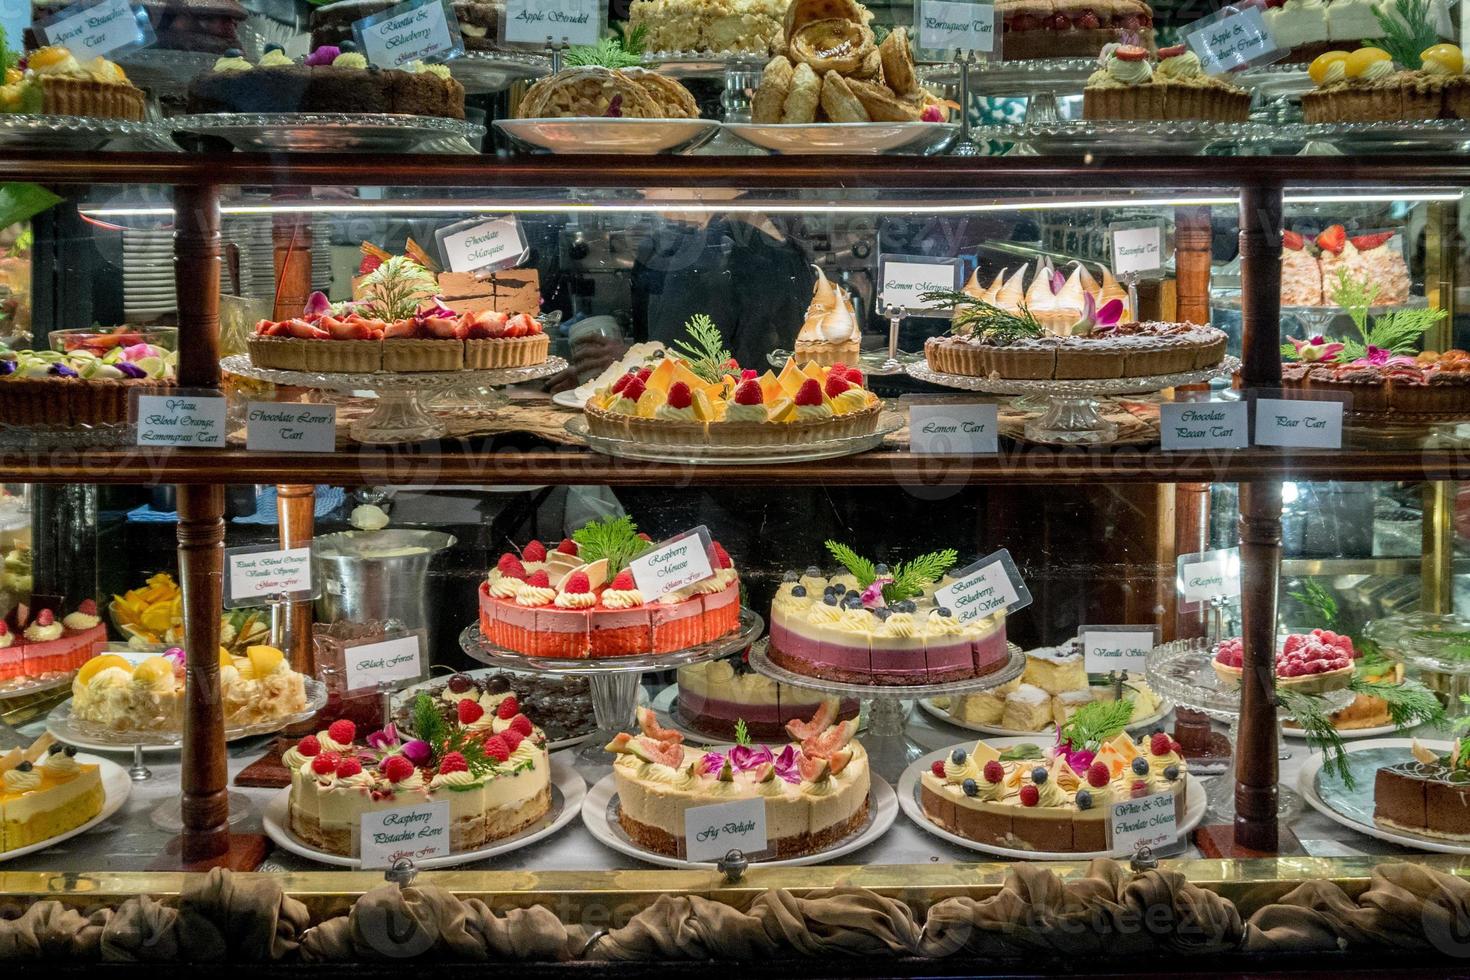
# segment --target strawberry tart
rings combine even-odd
[[[481,635],[493,645],[532,657],[597,658],[671,652],[702,644],[737,631],[740,626],[740,581],[729,555],[716,541],[712,548],[713,576],[647,602],[626,564],[653,545],[631,520],[625,517],[590,523],[550,550],[534,539],[517,553],[504,553],[479,591]]]
[[[606,748],[617,757],[613,767],[620,827],[639,845],[652,852],[675,856],[685,855],[684,811],[707,805],[746,800],[763,799],[769,850],[776,859],[792,858],[827,849],[863,827],[869,808],[870,774],[867,753],[854,739],[857,720],[835,723],[835,713],[825,710],[806,722],[794,721],[785,726],[792,741],[779,747],[742,743],[724,749],[696,748],[682,744],[682,734],[660,728],[649,708],[639,708],[640,734],[620,733]]]
[[[289,825],[291,832],[309,845],[340,855],[359,856],[362,814],[443,801],[449,804],[450,851],[470,851],[519,832],[544,817],[551,810],[550,765],[544,733],[525,715],[513,710],[513,699],[501,702],[501,711],[491,715],[466,700],[459,723],[443,719],[427,694],[420,694],[413,711],[422,718],[414,739],[402,740],[391,726],[359,740],[354,722],[341,720],[315,735],[308,735],[282,755],[290,774]],[[405,854],[414,850],[412,832],[405,837]]]
[[[1359,655],[1349,637],[1329,630],[1315,629],[1309,634],[1292,634],[1287,636],[1275,657],[1275,683],[1277,687],[1304,693],[1321,693],[1344,688],[1352,681],[1355,661]],[[1222,640],[1215,649],[1212,665],[1222,687],[1232,690],[1240,689],[1243,675],[1243,645],[1240,637]]]
[[[94,600],[84,600],[74,612],[59,618],[52,609],[40,609],[24,624],[0,621],[0,689],[77,671],[91,656],[94,648],[106,642],[106,627],[102,624]]]

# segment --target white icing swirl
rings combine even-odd
[[[635,588],[626,590],[616,589],[607,589],[602,593],[601,600],[604,607],[610,609],[625,609],[637,607],[643,605],[643,596],[640,590]]]
[[[598,601],[597,594],[590,592],[575,593],[564,592],[555,596],[554,603],[558,608],[573,609],[583,609],[590,608],[596,605]]]

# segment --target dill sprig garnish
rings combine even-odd
[[[1442,725],[1446,719],[1445,710],[1434,693],[1416,681],[1405,681],[1401,683],[1386,681],[1371,681],[1356,674],[1349,689],[1358,694],[1375,697],[1385,702],[1391,722],[1400,730],[1423,724]]]
[[[1310,612],[1315,614],[1319,621],[1316,625],[1325,628],[1331,628],[1336,621],[1338,607],[1335,598],[1315,580],[1308,579],[1304,581],[1302,592],[1288,592],[1289,597],[1295,600]]]
[[[749,733],[748,727],[743,719],[737,719],[734,728],[734,732],[735,744],[741,746],[747,746],[751,745],[751,739]]]
[[[410,709],[414,730],[413,734],[430,745],[436,758],[441,758],[451,752],[457,752],[463,756],[471,774],[477,777],[508,771],[503,766],[485,754],[482,741],[466,728],[451,726],[440,713],[433,700],[427,693],[419,693]]]
[[[1061,729],[1062,741],[1075,750],[1088,749],[1094,750],[1124,731],[1127,724],[1132,719],[1133,705],[1129,700],[1114,701],[1095,701],[1084,706],[1074,713]]]
[[[951,334],[968,334],[978,340],[997,345],[1002,345],[1023,339],[1038,337],[1044,333],[1043,327],[1023,305],[1016,313],[1005,310],[958,290],[933,290],[921,294],[920,301],[926,304],[948,304],[953,310]]]
[[[625,515],[621,517],[591,522],[573,533],[572,538],[579,547],[579,557],[585,562],[606,559],[610,576],[625,568],[629,562],[648,549],[652,545],[638,536],[638,528],[631,518]]]
[[[571,47],[565,55],[564,63],[569,67],[601,67],[616,69],[639,66],[642,62],[643,45],[647,30],[641,25],[625,38],[613,37],[600,39],[595,45]]]
[[[728,364],[733,358],[725,344],[723,336],[711,318],[704,314],[696,314],[684,325],[689,339],[673,341],[672,346],[686,361],[691,371],[708,383],[718,383],[728,369]]]
[[[1344,742],[1333,723],[1322,698],[1278,687],[1276,691],[1277,699],[1282,709],[1289,714],[1300,728],[1309,746],[1324,754],[1324,765],[1350,789],[1356,784],[1348,767]]]
[[[1362,45],[1380,47],[1391,55],[1394,62],[1412,71],[1422,67],[1421,52],[1439,42],[1439,32],[1430,20],[1432,0],[1399,0],[1393,7],[1395,13],[1387,13],[1376,6],[1370,7],[1384,33],[1382,38],[1362,41]]]

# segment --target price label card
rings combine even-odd
[[[1212,600],[1238,597],[1241,590],[1239,548],[1231,548],[1178,556],[1176,580],[1178,595],[1187,603],[1205,603]]]
[[[359,839],[361,868],[389,868],[399,859],[408,858],[416,862],[450,855],[450,802],[446,800],[399,808],[362,813],[360,818]]]
[[[1165,229],[1161,222],[1129,222],[1110,225],[1110,236],[1113,274],[1120,277],[1132,274],[1146,278],[1163,274],[1165,266]]]
[[[1255,443],[1261,446],[1340,449],[1342,445],[1342,429],[1343,403],[1338,401],[1295,400],[1262,398],[1256,401]]]
[[[572,45],[595,45],[600,38],[606,17],[606,0],[506,0],[502,36],[507,42],[544,45],[549,38],[556,42],[565,41]]]
[[[527,257],[528,248],[521,225],[515,216],[510,215],[486,221],[461,222],[436,232],[441,254],[451,272],[468,273],[482,271],[492,272],[517,266]]]
[[[178,392],[167,395],[137,395],[134,404],[134,420],[136,424],[136,443],[140,446],[165,446],[179,448],[224,447],[226,440],[226,400],[216,394],[196,395]]]
[[[1158,628],[1137,626],[1084,626],[1079,631],[1084,646],[1084,669],[1089,673],[1131,672],[1142,674],[1148,654],[1158,642]]]
[[[1008,614],[1031,605],[1032,598],[1008,551],[1001,549],[953,575],[956,581],[936,592],[936,603],[951,610],[956,619],[964,623],[1002,611]]]
[[[376,689],[379,685],[421,680],[425,674],[422,652],[422,639],[418,632],[361,644],[344,647],[344,671],[348,693]]]
[[[739,849],[748,856],[759,855],[768,849],[765,806],[764,798],[751,799],[689,808],[684,811],[684,836],[686,844],[686,860],[694,862],[719,860],[732,849]]]
[[[462,54],[464,49],[457,19],[450,8],[448,0],[415,0],[353,22],[352,27],[358,46],[370,64],[386,68],[398,68],[416,61],[444,61]]]
[[[247,450],[318,453],[333,452],[336,441],[336,407],[295,403],[249,402],[247,418]]]
[[[142,7],[123,0],[101,0],[101,2],[83,2],[67,7],[43,24],[37,24],[34,29],[46,45],[66,46],[80,64],[99,56],[113,57],[153,45],[155,37],[148,15]]]
[[[661,543],[630,562],[628,567],[645,602],[651,602],[666,594],[710,578],[715,574],[714,563],[711,557],[712,539],[706,526],[700,526]]]
[[[1279,47],[1264,21],[1262,10],[1252,6],[1227,6],[1218,12],[1194,22],[1183,34],[1183,39],[1198,57],[1205,74],[1218,75],[1245,68],[1272,63],[1286,56],[1287,52]]]
[[[998,41],[1002,33],[998,26],[995,4],[970,2],[966,0],[919,0],[915,5],[915,33],[922,60],[934,60],[921,56],[926,52],[949,54],[956,50],[984,55],[994,55],[1000,53]]]
[[[1116,854],[1132,854],[1143,846],[1157,849],[1173,843],[1179,838],[1174,795],[1163,793],[1113,803],[1110,821],[1111,850]]]
[[[1240,449],[1249,447],[1248,407],[1245,402],[1180,402],[1160,404],[1160,423],[1162,450],[1175,451],[1211,449]]]
[[[952,314],[949,304],[929,304],[919,298],[925,293],[940,290],[957,290],[961,286],[962,264],[960,259],[948,259],[919,256],[883,255],[880,259],[880,285],[877,298],[877,312],[884,315],[889,307],[895,307],[907,313],[946,317]]]
[[[315,597],[310,547],[276,549],[249,546],[225,550],[226,608],[258,604],[259,599],[288,600],[303,600]]]
[[[992,404],[947,404],[925,405],[914,404],[910,409],[910,437],[911,451],[916,454],[993,454],[998,452],[998,408]]]

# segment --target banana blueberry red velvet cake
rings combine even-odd
[[[630,838],[649,851],[678,856],[684,853],[684,812],[690,808],[741,800],[764,799],[768,845],[778,859],[795,857],[828,848],[859,830],[867,819],[870,778],[867,753],[854,739],[857,720],[835,723],[835,713],[824,709],[807,722],[794,721],[785,726],[792,741],[782,746],[738,744],[723,750],[685,746],[679,733],[659,728],[651,710],[642,707],[637,714],[642,734],[620,733],[606,748],[618,756],[613,766],[618,802],[618,821]]]
[[[1374,822],[1381,827],[1450,840],[1470,840],[1470,746],[1465,738],[1458,738],[1448,753],[1439,754],[1416,741],[1411,746],[1412,760],[1380,768],[1376,773]]]
[[[777,664],[796,673],[849,683],[891,685],[914,685],[980,677],[1001,669],[1009,660],[1003,613],[962,622],[949,609],[937,603],[931,591],[957,559],[953,550],[928,554],[890,568],[860,557],[843,545],[829,541],[827,547],[845,569],[829,576],[814,565],[801,574],[789,571],[773,602],[770,621],[769,657]]]
[[[631,520],[625,517],[590,523],[549,551],[541,542],[532,540],[517,554],[506,552],[479,591],[481,632],[491,643],[526,655],[563,658],[612,657],[676,651],[708,642],[738,630],[740,623],[739,577],[727,552],[717,541],[712,544],[711,577],[647,602],[626,565],[653,545]]]
[[[760,739],[780,738],[789,722],[810,718],[819,711],[832,711],[839,722],[858,717],[860,705],[856,699],[837,697],[775,681],[751,670],[743,655],[678,668],[677,713],[683,724],[701,734],[726,740],[735,739],[737,723],[743,722],[750,737]]]

